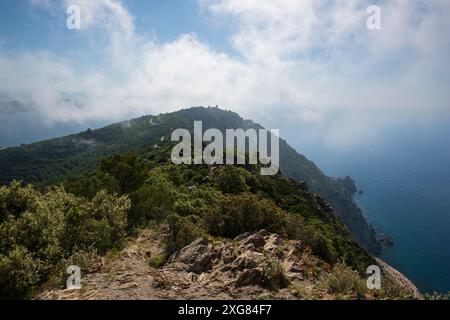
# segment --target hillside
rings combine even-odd
[[[59,185],[38,189],[15,182],[0,189],[0,298],[81,299],[148,299],[181,297],[203,299],[217,293],[219,298],[320,299],[391,299],[409,298],[413,295],[388,274],[383,274],[383,290],[369,291],[365,285],[366,269],[377,262],[355,240],[328,203],[321,197],[309,191],[307,185],[281,175],[262,176],[257,165],[233,166],[179,166],[172,164],[168,157],[172,147],[168,146],[154,149],[140,156],[130,153],[104,158],[95,170],[66,180]],[[82,290],[66,292],[67,269],[71,264],[82,268]]]
[[[213,128],[224,130],[228,128],[263,128],[250,120],[243,120],[238,114],[216,108],[208,108],[198,107],[182,110],[177,112],[155,116],[147,116],[115,124],[96,130],[88,130],[82,133],[8,149],[0,151],[0,184],[7,184],[15,179],[41,186],[53,184],[89,171],[93,172],[100,159],[116,154],[132,151],[139,155],[143,155],[156,147],[167,145],[172,131],[177,128],[183,128],[192,129],[194,120],[202,120],[204,129]],[[298,153],[283,140],[280,140],[280,164],[283,175],[306,183],[310,190],[322,196],[329,201],[346,226],[348,227],[360,244],[373,253],[379,253],[380,246],[376,239],[374,230],[367,222],[360,209],[352,200],[352,195],[335,180],[323,174],[314,163]]]

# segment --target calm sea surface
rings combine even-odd
[[[432,134],[404,136],[391,142],[384,150],[375,152],[362,150],[339,156],[318,152],[315,159],[314,151],[309,155],[326,174],[333,176],[349,175],[356,181],[358,188],[364,191],[364,195],[358,195],[354,198],[362,208],[367,218],[379,231],[392,237],[395,243],[395,247],[383,249],[382,258],[410,278],[422,292],[450,292],[450,130],[443,129],[432,132]]]

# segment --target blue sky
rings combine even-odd
[[[381,144],[384,138],[382,133],[400,123],[424,131],[436,120],[449,119],[450,49],[450,3],[446,0],[337,1],[323,0],[173,0],[169,1],[117,0],[6,0],[0,2],[0,70],[0,145],[12,145],[33,141],[150,113],[170,112],[186,106],[215,105],[230,109],[273,128],[283,127],[295,139],[294,144],[310,142],[332,150],[344,150],[366,144]],[[82,30],[76,31],[66,29],[66,8],[73,3],[81,8]],[[367,30],[367,6],[374,4],[381,8],[382,30]]]
[[[129,0],[121,2],[133,14],[137,34],[150,34],[154,33],[161,42],[175,41],[181,34],[194,33],[211,45],[222,50],[231,52],[228,40],[230,33],[230,25],[209,23],[208,17],[203,14],[197,0],[172,0],[168,1],[154,0]],[[74,36],[66,32],[65,27],[67,15],[64,14],[64,6],[57,7],[56,11],[49,11],[47,7],[33,5],[31,1],[21,0],[17,1],[7,0],[0,2],[1,21],[0,19],[1,38],[5,47],[24,50],[50,50],[63,54],[69,53],[71,47],[67,45],[67,36]],[[84,46],[83,41],[78,41],[77,45]],[[70,37],[71,41],[75,37]]]

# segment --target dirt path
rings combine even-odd
[[[40,294],[36,299],[67,300],[122,300],[194,299],[224,299],[259,299],[268,296],[279,299],[295,299],[294,292],[288,289],[279,290],[276,294],[258,285],[247,285],[240,287],[235,285],[237,278],[236,274],[241,275],[245,273],[240,271],[236,273],[225,271],[226,265],[217,265],[216,270],[195,273],[189,270],[186,264],[175,260],[160,269],[155,269],[149,265],[149,261],[164,252],[160,242],[162,235],[146,229],[137,239],[133,241],[122,251],[115,256],[102,259],[101,265],[96,273],[82,274],[82,290],[59,290],[47,291]],[[192,252],[187,254],[194,254],[198,248],[194,247]]]

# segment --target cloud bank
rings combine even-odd
[[[99,119],[112,121],[145,114],[173,111],[185,106],[219,105],[261,122],[296,125],[304,137],[317,139],[330,147],[350,146],[376,139],[380,130],[399,121],[449,117],[450,51],[450,2],[446,0],[402,0],[376,1],[382,11],[382,30],[372,31],[366,28],[366,9],[373,2],[354,0],[339,1],[319,0],[198,0],[202,15],[197,18],[229,22],[233,31],[229,43],[231,52],[220,52],[196,35],[188,32],[172,42],[161,42],[137,33],[134,18],[123,2],[116,0],[65,0],[57,3],[43,0],[30,0],[31,4],[59,14],[70,4],[80,5],[82,12],[82,34],[100,61],[89,68],[81,68],[79,60],[51,52],[14,52],[0,49],[0,115],[12,112],[11,106],[20,105],[20,112],[32,112],[46,124],[89,121]]]

